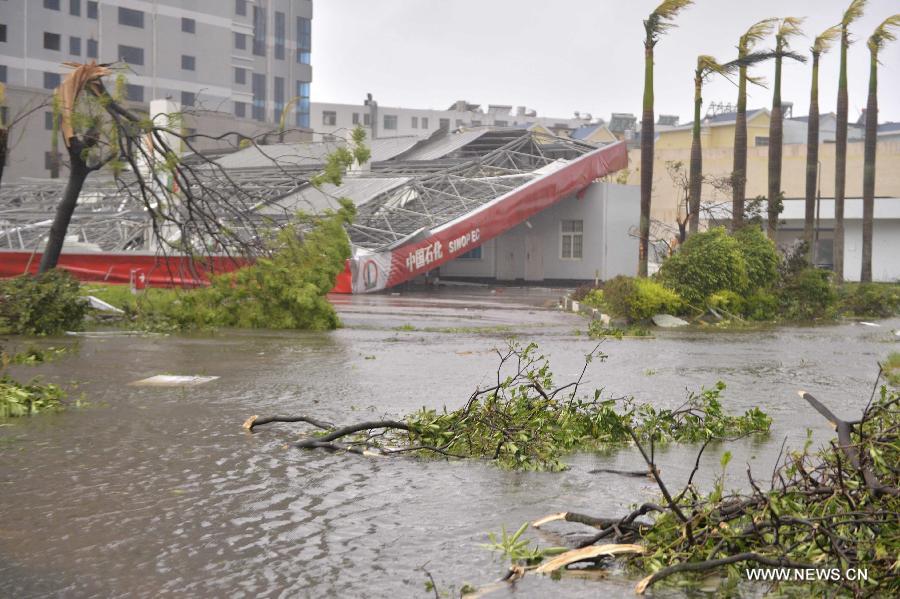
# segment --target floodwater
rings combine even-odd
[[[203,336],[131,336],[102,334],[41,341],[72,346],[71,352],[52,363],[14,373],[76,386],[89,406],[0,425],[0,596],[20,598],[52,596],[307,597],[430,597],[424,585],[430,572],[440,591],[456,597],[463,583],[479,586],[498,578],[506,569],[500,559],[481,547],[488,531],[513,530],[526,521],[563,509],[613,517],[658,494],[649,480],[588,472],[595,468],[639,469],[643,464],[635,451],[573,456],[565,473],[514,473],[479,462],[365,457],[285,448],[304,429],[303,425],[269,425],[250,435],[240,425],[250,414],[306,414],[339,423],[404,414],[421,406],[458,408],[474,387],[495,378],[496,353],[510,335],[537,342],[551,360],[558,384],[575,380],[595,342],[575,333],[587,324],[582,317],[552,310],[559,293],[551,290],[452,288],[438,292],[334,298],[346,327],[330,333],[228,332]],[[680,404],[688,391],[726,381],[725,406],[734,413],[758,404],[775,418],[770,438],[732,443],[729,485],[743,485],[747,463],[759,479],[767,480],[784,438],[798,448],[811,428],[817,444],[828,440],[832,431],[795,393],[805,388],[848,419],[865,406],[877,369],[876,362],[896,347],[898,319],[873,327],[851,323],[828,326],[747,331],[661,331],[655,339],[608,340],[602,346],[609,359],[591,364],[582,388],[669,406]],[[634,580],[616,572],[604,579],[565,576],[559,581],[533,576],[490,596],[631,597]],[[675,446],[656,456],[671,488],[683,484],[698,448]],[[218,380],[190,388],[129,386],[130,382],[157,374],[210,375]],[[719,469],[720,446],[704,454],[701,482],[708,485]],[[564,541],[557,533],[588,532],[568,523],[532,537],[547,545]]]

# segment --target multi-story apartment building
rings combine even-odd
[[[185,111],[185,127],[212,134],[234,131],[251,136],[276,127],[287,107],[286,127],[308,128],[310,104],[312,0],[0,0],[0,81],[7,86],[6,116],[10,118],[47,100],[68,70],[63,62],[117,63],[127,77],[126,98],[144,109],[153,98],[168,98],[180,103]],[[57,173],[50,150],[52,114],[49,104],[35,111],[11,132],[9,161],[4,178],[47,177]]]
[[[581,126],[592,122],[592,115],[575,113],[574,117],[561,118],[538,116],[536,112],[519,105],[514,111],[511,105],[489,105],[486,110],[479,105],[459,100],[445,110],[421,109],[380,106],[370,97],[359,104],[345,104],[312,102],[310,125],[317,135],[345,137],[357,124],[367,130],[367,134],[374,137],[427,136],[442,128],[450,131],[464,127],[492,126],[499,127],[527,126],[538,124],[556,133],[567,134]]]

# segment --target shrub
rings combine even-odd
[[[840,308],[842,312],[861,317],[880,317],[885,318],[890,317],[900,312],[900,286],[893,284],[864,283],[856,285],[846,285],[842,291],[840,301]]]
[[[0,282],[0,331],[13,334],[32,335],[50,335],[80,328],[87,310],[87,304],[82,298],[78,282],[67,272],[60,270],[51,270],[41,275],[35,276],[25,275]]]
[[[801,271],[794,276],[786,279],[780,295],[782,312],[783,317],[790,320],[809,320],[826,316],[833,309],[836,298],[836,294],[830,280],[830,272],[812,268],[808,268]]]
[[[604,303],[614,315],[628,318],[632,320],[643,320],[661,312],[680,312],[683,302],[677,293],[652,279],[618,276],[606,282],[603,293]]]
[[[587,296],[592,292],[599,289],[599,288],[592,284],[585,284],[578,287],[569,295],[570,299],[577,301],[584,301]]]
[[[0,379],[0,419],[26,416],[44,411],[54,410],[62,407],[62,401],[65,397],[65,392],[56,385],[42,383],[36,380],[24,384],[16,381],[4,374]]]
[[[758,226],[747,226],[735,232],[733,236],[737,241],[745,263],[749,287],[753,289],[765,289],[775,286],[779,278],[779,271],[780,255],[773,241],[768,238]]]
[[[600,308],[604,307],[604,294],[602,289],[594,288],[581,297],[580,301],[587,306],[595,308]]]
[[[728,290],[724,290],[715,293],[707,298],[707,305],[717,310],[721,310],[734,315],[744,315],[746,308],[746,302],[743,296],[733,291]]]
[[[747,270],[740,244],[726,233],[724,228],[717,227],[707,231],[691,235],[683,245],[680,251],[663,262],[660,271],[661,281],[671,287],[687,302],[696,306],[702,305],[705,299],[713,293],[724,290],[743,292],[748,288],[748,279]]]
[[[762,290],[759,290],[747,296],[744,301],[745,302],[743,315],[750,320],[763,321],[775,319],[778,315],[780,307],[779,297],[771,292]]]

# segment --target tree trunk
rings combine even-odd
[[[0,184],[2,184],[2,180],[6,161],[7,160],[8,144],[8,129],[4,127],[5,128],[0,128]]]
[[[699,72],[695,77],[694,119],[690,160],[689,217],[689,235],[697,232],[699,228],[699,217],[701,198],[702,174],[702,156],[701,135],[700,114],[702,103],[702,81]]]
[[[844,279],[844,211],[848,115],[847,64],[848,32],[846,27],[842,28],[839,84],[838,91],[836,120],[836,141],[835,154],[836,158],[834,196],[834,219],[833,262],[836,282],[842,283]]]
[[[648,262],[653,173],[654,147],[654,107],[653,84],[653,50],[652,43],[645,43],[645,74],[643,104],[641,139],[641,186],[640,219],[639,260],[638,276],[646,277],[648,273]]]
[[[768,158],[768,237],[774,241],[780,212],[781,186],[782,138],[782,107],[780,86],[781,82],[781,71],[782,59],[780,55],[775,57],[775,75],[773,87],[773,98],[770,119]]]
[[[876,170],[877,129],[878,108],[877,101],[877,53],[871,52],[870,76],[865,127],[863,196],[862,255],[861,282],[872,282],[873,227],[875,178]]]
[[[57,207],[56,213],[50,230],[46,246],[42,256],[39,268],[39,275],[56,267],[61,253],[71,218],[76,206],[85,181],[91,170],[85,162],[82,156],[83,144],[76,138],[71,138],[68,150],[70,162],[69,178],[61,200]]]
[[[805,197],[804,240],[807,244],[807,260],[810,265],[814,265],[814,249],[813,245],[815,208],[818,170],[819,128],[818,83],[819,52],[813,52],[812,73],[808,127],[806,166]]]
[[[739,76],[739,88],[738,93],[733,155],[732,188],[733,195],[732,204],[732,230],[735,231],[743,227],[746,183],[747,155],[747,137],[746,104],[747,82],[746,75],[747,67],[741,66]]]

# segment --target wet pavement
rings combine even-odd
[[[595,468],[640,469],[640,457],[633,451],[573,456],[565,473],[514,473],[476,462],[374,458],[287,449],[284,445],[305,429],[298,425],[273,425],[248,435],[240,425],[250,414],[306,414],[343,424],[381,416],[399,417],[422,406],[458,408],[474,387],[495,377],[496,353],[510,335],[540,344],[560,384],[576,379],[595,342],[577,333],[587,328],[583,317],[554,310],[561,291],[540,289],[454,287],[437,291],[333,298],[346,328],[329,333],[235,332],[190,336],[97,334],[40,342],[71,345],[72,351],[53,363],[14,372],[22,378],[36,374],[77,389],[89,406],[0,425],[0,597],[56,596],[305,597],[425,597],[426,570],[453,597],[464,583],[480,585],[497,578],[505,570],[501,560],[480,547],[489,531],[509,530],[545,514],[566,509],[610,517],[658,494],[651,481],[588,472]],[[796,396],[804,388],[850,419],[866,404],[879,361],[896,347],[897,318],[871,328],[857,323],[744,331],[659,330],[655,339],[609,340],[601,346],[610,357],[589,367],[585,387],[670,407],[682,403],[688,391],[726,381],[725,407],[735,413],[757,404],[775,419],[770,437],[734,443],[730,486],[743,485],[746,463],[765,480],[784,438],[798,448],[811,428],[817,444],[831,438],[831,429]],[[603,580],[530,577],[491,596],[546,597],[632,596],[634,580],[617,573]],[[689,473],[697,447],[671,446],[658,456],[664,477],[676,488]],[[141,387],[128,384],[157,374],[218,376],[214,381],[191,387]],[[702,457],[705,485],[719,470],[720,446]],[[547,545],[561,542],[550,534],[538,538]],[[568,524],[552,530],[578,531]]]

